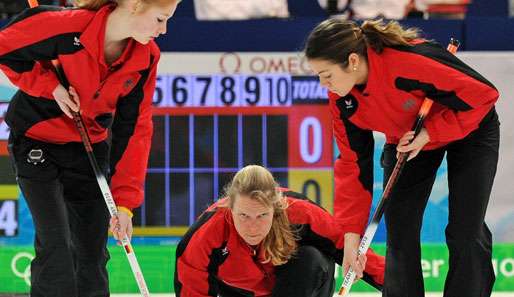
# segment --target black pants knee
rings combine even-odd
[[[31,296],[36,297],[48,296],[55,297],[91,297],[109,296],[107,271],[106,266],[109,257],[106,247],[109,214],[83,147],[81,143],[74,143],[59,145],[45,143],[22,137],[10,137],[9,147],[19,185],[31,212],[35,228],[35,257],[31,264]],[[102,169],[106,168],[108,147],[106,143],[94,144],[95,153]],[[42,155],[41,159],[31,161],[28,155],[33,150],[41,150]]]
[[[276,283],[272,295],[274,297],[288,297],[292,296],[299,297],[329,297],[333,296],[335,283],[334,277],[335,267],[335,262],[313,246],[300,246],[296,255],[284,265],[279,266],[275,268]]]
[[[300,246],[295,256],[285,264],[275,267],[275,285],[272,292],[272,297],[332,297],[334,293],[335,279],[334,281],[335,262],[313,246]],[[220,292],[218,296],[225,297],[241,297],[254,296],[251,292],[225,285],[221,280],[218,284]]]
[[[446,229],[446,235],[449,252],[449,269],[444,290],[444,297],[456,297],[460,296],[479,297],[490,296],[494,279],[494,274],[491,262],[491,250],[492,246],[491,235],[484,221],[485,214],[496,170],[499,142],[499,124],[494,108],[484,119],[478,129],[463,139],[436,150],[422,151],[418,156],[407,163],[392,193],[385,215],[387,231],[387,245],[386,266],[383,296],[390,297],[424,297],[424,289],[421,265],[420,233],[423,215],[435,178],[436,172],[446,153],[448,166],[449,203],[449,223]],[[392,145],[385,145],[382,163],[384,170],[384,184],[388,179],[396,161],[396,147]]]

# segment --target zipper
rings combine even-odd
[[[114,66],[109,66],[108,68],[108,72],[105,78],[100,82],[100,86],[97,89],[93,96],[93,99],[97,99],[99,97],[101,89],[102,89],[107,80],[110,76],[116,70]]]

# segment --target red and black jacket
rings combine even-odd
[[[45,142],[56,143],[80,142],[81,138],[72,120],[65,116],[54,100],[52,94],[59,82],[55,73],[46,67],[44,61],[58,59],[70,84],[77,90],[80,98],[81,114],[93,143],[104,141],[108,136],[108,128],[112,130],[111,167],[111,189],[115,200],[118,205],[134,209],[142,203],[144,180],[151,141],[152,129],[151,103],[155,85],[157,64],[160,56],[159,49],[153,41],[146,45],[142,45],[131,39],[121,57],[110,66],[106,65],[103,51],[106,19],[115,6],[107,4],[97,11],[41,6],[26,10],[0,31],[0,68],[19,90],[12,99],[5,120],[14,133]]]
[[[412,46],[401,46],[393,48],[386,48],[380,55],[371,49],[367,50],[369,71],[367,84],[362,87],[356,86],[344,98],[329,92],[329,99],[333,120],[333,129],[337,144],[341,153],[334,165],[335,185],[334,213],[345,232],[363,233],[368,219],[372,199],[373,181],[373,154],[374,149],[373,130],[386,134],[386,143],[397,143],[404,134],[411,130],[425,96],[435,101],[424,125],[430,136],[430,141],[423,149],[434,149],[463,138],[476,129],[483,118],[493,107],[499,95],[496,89],[491,83],[452,54],[437,44],[421,41]]]
[[[238,234],[234,226],[229,208],[217,208],[215,204],[205,211],[200,217],[190,228],[178,245],[176,253],[175,288],[176,295],[182,297],[189,297],[218,296],[220,286],[228,286],[249,296],[267,296],[271,294],[275,282],[274,273],[274,267],[271,263],[261,264],[264,257],[261,250],[256,257],[251,249]],[[290,223],[294,230],[298,230],[299,245],[309,245],[315,247],[341,264],[343,256],[344,237],[341,229],[330,214],[317,205],[309,201],[304,195],[285,189],[281,189],[286,197],[289,205],[286,210]],[[365,273],[365,280],[378,287],[383,284],[385,264],[385,258],[375,254],[370,250],[367,254],[367,263]]]

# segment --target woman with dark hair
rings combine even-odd
[[[319,76],[321,84],[329,89],[329,100],[333,118],[333,130],[341,154],[335,163],[335,216],[345,232],[344,268],[357,267],[356,252],[368,219],[373,190],[373,130],[386,134],[386,142],[382,156],[385,183],[394,168],[398,152],[409,153],[409,159],[392,193],[385,215],[387,230],[387,247],[385,279],[383,297],[413,297],[424,296],[423,278],[421,268],[420,233],[423,215],[437,171],[446,153],[448,168],[449,203],[449,223],[446,229],[446,237],[450,255],[444,296],[489,296],[495,279],[491,258],[491,234],[484,221],[485,214],[497,166],[499,142],[499,124],[494,105],[499,95],[495,87],[481,75],[438,44],[420,38],[415,28],[404,29],[396,22],[366,21],[360,26],[355,22],[334,18],[320,23],[310,34],[306,42],[305,55],[313,71]],[[410,130],[425,96],[435,102],[417,138]]]
[[[92,143],[95,155],[104,174],[110,177],[110,187],[118,209],[117,216],[111,220],[111,229],[117,239],[132,235],[132,210],[142,203],[146,170],[152,135],[152,97],[154,92],[160,51],[153,39],[166,32],[166,21],[173,15],[179,0],[79,0],[77,4],[78,8],[70,9],[44,5],[26,10],[0,30],[0,68],[19,90],[11,100],[5,119],[10,128],[9,147],[20,188],[31,212],[35,228],[35,258],[31,264],[31,296],[71,297],[80,296],[109,296],[108,276],[106,266],[109,256],[106,246],[109,223],[109,214],[77,129],[72,118],[71,111],[80,112]],[[46,61],[58,60],[70,85],[66,88]]]
[[[331,297],[334,292],[334,262],[341,264],[343,253],[343,242],[342,231],[328,212],[308,200],[304,195],[279,187],[270,172],[261,166],[251,165],[239,170],[226,190],[226,198],[221,199],[204,212],[190,228],[179,244],[176,253],[175,290],[177,296],[186,297],[214,296],[233,297],[256,296],[291,297]],[[383,282],[384,259],[370,251],[358,259],[357,274],[375,287],[380,288]]]

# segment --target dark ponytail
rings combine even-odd
[[[385,47],[400,45],[410,45],[410,42],[418,37],[418,29],[415,28],[403,29],[397,21],[391,21],[386,24],[381,20],[365,21],[360,27],[356,22],[339,18],[332,18],[324,21],[317,25],[308,36],[304,51],[307,59],[317,59],[329,61],[340,65],[345,69],[348,65],[348,56],[352,53],[356,53],[363,57],[367,57],[366,51],[368,46],[374,49],[376,52],[381,53]]]
[[[419,34],[419,30],[416,28],[409,28],[405,29],[396,21],[389,21],[388,23],[384,23],[380,18],[379,20],[372,20],[366,21],[362,24],[361,28],[366,37],[367,45],[373,48],[376,52],[381,53],[385,47],[389,47],[401,45],[407,46],[411,45],[411,41],[418,38]]]

